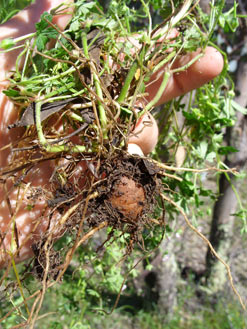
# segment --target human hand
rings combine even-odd
[[[48,222],[47,216],[43,216],[42,221],[40,219],[44,205],[44,201],[38,199],[31,211],[27,210],[28,205],[28,201],[24,196],[25,192],[21,189],[13,187],[13,182],[9,181],[0,181],[0,259],[0,267],[10,259],[10,252],[14,254],[17,248],[21,247],[16,258],[17,261],[21,261],[32,255],[31,245],[36,239],[38,240],[43,232],[47,230]],[[14,69],[16,59],[20,51],[16,50],[2,54],[0,54],[1,67],[0,76],[0,171],[4,170],[11,162],[11,145],[23,135],[23,129],[19,128],[9,130],[8,125],[16,121],[18,116],[13,104],[2,92],[8,85],[7,79],[9,71]],[[8,21],[0,26],[0,40],[11,37],[15,38],[35,31],[35,25],[39,20],[41,14],[45,11],[49,11],[60,4],[62,0],[40,0],[30,6]],[[37,167],[35,171],[31,170],[27,178],[32,187],[44,187],[49,183],[49,179],[53,171],[54,164],[50,160],[46,164],[42,164]],[[70,19],[71,15],[62,15],[54,18],[54,22],[62,29],[64,28]],[[18,234],[18,247],[14,242],[13,235]],[[13,222],[17,223],[15,233],[13,233]],[[17,203],[17,199],[22,201]]]
[[[0,265],[4,263],[9,257],[10,250],[15,253],[17,248],[19,247],[19,253],[15,258],[18,262],[32,255],[32,250],[31,245],[35,240],[39,240],[41,236],[48,228],[48,218],[42,213],[45,207],[45,201],[42,199],[37,201],[32,209],[28,210],[28,200],[24,197],[25,191],[13,186],[12,182],[1,182],[0,197],[1,206],[0,217],[0,224],[2,240],[0,236]],[[172,76],[169,81],[164,93],[160,99],[158,105],[183,94],[202,85],[212,79],[220,73],[223,67],[223,60],[220,54],[213,48],[209,47],[202,58],[189,67],[187,71],[181,72]],[[58,5],[62,1],[56,0],[43,0],[30,7],[0,27],[1,37],[3,39],[11,36],[16,37],[33,31],[34,25],[39,19],[41,13],[50,9]],[[8,130],[7,126],[15,121],[17,116],[14,110],[13,104],[1,92],[0,101],[0,165],[2,169],[10,163],[11,144],[20,137],[22,133],[22,129]],[[138,123],[132,136],[129,140],[129,144],[137,144],[142,150],[144,154],[148,154],[155,146],[158,138],[158,129],[154,120],[150,114],[146,114]],[[26,182],[31,184],[32,187],[48,187],[50,178],[54,169],[54,161],[47,161],[34,170],[29,172]],[[7,83],[4,79],[8,71],[12,69],[16,60],[17,52],[12,52],[4,54],[0,57],[3,68],[0,74],[0,91],[6,87]],[[153,99],[161,83],[162,77],[158,78],[159,72],[152,76],[145,91],[149,94],[143,101],[143,105]],[[197,55],[198,51],[180,58],[175,62],[173,67],[179,67],[184,65]],[[62,16],[56,22],[62,30],[70,18],[67,16]],[[16,232],[13,233],[18,235],[19,246],[13,244],[12,225],[14,221],[16,224]],[[144,122],[152,120],[152,125],[145,125]],[[16,202],[17,197],[22,202]]]

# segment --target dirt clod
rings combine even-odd
[[[116,182],[113,188],[113,191],[109,199],[111,206],[115,208],[126,217],[127,217],[133,220],[138,220],[138,216],[142,214],[145,202],[145,195],[144,188],[139,184],[132,179],[124,176],[119,180],[121,181]]]
[[[105,177],[97,186],[98,197],[90,201],[89,206],[89,211],[91,214],[88,219],[89,226],[96,226],[103,221],[108,221],[109,225],[116,229],[122,230],[126,223],[130,232],[142,230],[143,226],[148,220],[148,218],[152,212],[156,203],[156,195],[158,195],[160,183],[158,177],[157,171],[153,171],[153,174],[150,174],[145,161],[140,157],[121,153],[116,156],[106,159],[101,169],[101,174]]]

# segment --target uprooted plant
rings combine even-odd
[[[29,323],[32,327],[37,318],[46,290],[61,279],[78,247],[104,227],[111,227],[108,237],[98,249],[108,242],[115,239],[115,232],[121,232],[120,236],[125,238],[126,255],[131,253],[135,244],[143,245],[143,229],[153,230],[155,226],[165,228],[164,217],[165,207],[169,213],[180,211],[185,218],[188,225],[209,244],[214,255],[226,266],[233,289],[236,293],[229,268],[213,249],[208,240],[191,225],[183,209],[188,208],[185,200],[188,189],[194,193],[198,189],[189,181],[194,174],[199,181],[199,174],[206,171],[234,173],[234,169],[228,169],[220,160],[221,127],[233,124],[233,113],[226,113],[226,92],[217,94],[217,103],[222,106],[218,110],[213,100],[215,95],[210,85],[205,88],[207,95],[200,91],[190,98],[187,112],[181,98],[168,104],[161,136],[166,143],[171,165],[165,165],[160,162],[158,153],[154,153],[155,160],[131,152],[128,148],[128,140],[141,118],[152,110],[164,92],[170,76],[183,71],[203,56],[204,49],[208,45],[219,15],[211,17],[211,30],[204,31],[207,22],[200,9],[189,0],[171,9],[164,22],[153,29],[149,5],[143,1],[140,11],[129,8],[124,1],[117,5],[113,0],[106,15],[97,2],[76,1],[72,21],[64,32],[52,23],[52,16],[59,13],[60,7],[42,15],[40,22],[36,24],[36,32],[15,40],[9,39],[1,44],[9,51],[18,47],[22,48],[5,94],[13,100],[20,117],[9,129],[22,129],[22,136],[12,145],[11,162],[6,168],[1,168],[1,181],[6,191],[7,201],[11,190],[17,189],[16,210],[26,199],[31,212],[37,202],[44,201],[45,205],[41,216],[35,219],[35,226],[24,242],[20,243],[15,223],[15,209],[9,228],[11,235],[10,250],[1,251],[1,258],[5,257],[7,269],[0,280],[2,285],[13,267],[17,282],[5,289],[19,290],[22,301],[14,307],[24,319],[23,326]],[[215,160],[214,166],[201,169],[183,168],[171,166],[181,141],[187,152],[187,163],[192,165],[191,158],[201,167],[205,160],[209,163]],[[43,187],[31,185],[28,181],[29,173],[35,173],[43,163],[50,163],[54,168],[48,183]],[[26,267],[21,278],[14,261],[21,251],[22,246],[29,238],[32,242],[33,259]],[[145,87],[154,72],[163,75],[163,80],[153,101],[145,102]],[[24,278],[31,272],[42,282],[41,287],[27,297],[23,290]],[[174,61],[181,55],[202,48],[197,57],[182,67],[173,68]],[[144,15],[149,26],[137,35],[131,28],[140,15]],[[57,250],[53,248],[55,242],[65,235],[71,236],[70,243]],[[42,221],[46,222],[46,229],[37,241],[32,238]],[[181,129],[176,120],[179,109],[183,109],[186,121]],[[173,27],[180,28],[180,32],[173,38],[168,38]],[[218,81],[219,88],[228,88],[224,79]],[[213,116],[219,116],[210,127],[209,123]],[[205,99],[208,103],[207,112],[202,103]],[[1,245],[4,241],[4,232],[1,237]],[[148,120],[144,123],[148,125],[152,122]],[[22,46],[16,44],[22,40]],[[192,108],[193,101],[197,106]],[[208,114],[209,109],[214,113]],[[11,311],[2,320],[7,318]]]

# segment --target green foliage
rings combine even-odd
[[[228,12],[222,13],[220,17],[219,18],[219,23],[220,27],[222,27],[225,33],[234,32],[235,32],[239,25],[239,21],[237,15],[237,5],[236,1],[234,1],[234,5]]]
[[[45,48],[47,44],[51,39],[55,39],[58,35],[58,32],[51,27],[49,26],[48,22],[51,22],[53,16],[50,14],[46,12],[42,14],[40,18],[40,22],[36,24],[37,37],[36,42],[37,49],[42,52]]]
[[[14,15],[18,13],[19,11],[20,10],[24,8],[34,1],[35,0],[1,0],[0,3],[0,24],[3,23],[8,20]]]
[[[158,309],[158,305],[154,307],[152,311],[143,308],[139,310],[127,305],[117,308],[112,315],[107,315],[101,312],[95,312],[95,308],[100,308],[103,306],[97,303],[97,297],[95,298],[89,294],[86,296],[83,291],[82,283],[77,280],[81,275],[81,281],[87,283],[83,271],[74,269],[71,273],[72,267],[70,267],[65,276],[63,284],[48,292],[47,298],[43,307],[44,311],[55,312],[39,321],[40,328],[55,329],[73,328],[92,329],[126,329],[130,328],[137,329],[185,329],[189,328],[194,329],[241,329],[246,328],[247,324],[245,316],[237,302],[233,300],[228,300],[229,297],[225,296],[212,306],[211,300],[204,297],[204,302],[200,301],[200,308],[198,302],[192,283],[180,286],[178,297],[178,305],[172,317],[162,312]],[[6,324],[6,329],[10,328],[19,317],[14,316]],[[110,297],[108,293],[102,295],[104,302]],[[193,305],[194,312],[191,310],[189,305]],[[129,294],[128,288],[123,294]],[[133,301],[137,298],[133,295]]]

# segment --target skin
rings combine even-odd
[[[11,248],[10,244],[11,238],[10,229],[11,219],[15,218],[21,248],[18,255],[15,255],[15,260],[18,262],[32,256],[31,244],[36,240],[39,240],[42,233],[47,230],[48,221],[45,215],[42,214],[45,204],[45,200],[38,200],[33,209],[28,211],[26,207],[28,202],[24,195],[24,191],[12,188],[12,183],[8,181],[7,189],[11,207],[9,207],[6,198],[6,193],[0,181],[0,233],[7,233],[0,247],[0,266],[6,266],[9,259],[8,255]],[[204,56],[185,71],[172,76],[169,81],[165,91],[157,105],[164,103],[173,98],[179,96],[208,82],[220,73],[223,67],[223,59],[219,52],[208,46]],[[16,129],[8,130],[7,126],[15,121],[17,116],[14,110],[13,105],[1,91],[7,86],[6,76],[8,76],[8,72],[14,68],[16,57],[19,51],[0,54],[1,71],[0,72],[0,168],[5,168],[10,162],[11,147],[6,146],[12,143],[20,137],[22,133],[22,129]],[[0,26],[0,40],[9,37],[17,37],[34,31],[34,26],[43,12],[48,11],[63,1],[57,0],[39,0],[6,23]],[[128,142],[136,144],[142,149],[144,154],[148,154],[156,145],[158,137],[158,128],[152,116],[148,113],[138,124]],[[29,173],[26,182],[30,182],[32,187],[38,187],[47,188],[54,167],[54,163],[50,161],[45,163]],[[151,79],[147,87],[148,96],[143,100],[143,104],[147,103],[152,100],[160,85],[162,78],[162,72],[158,71]],[[185,56],[174,63],[174,67],[179,67],[184,65],[197,55],[199,51]],[[69,14],[55,19],[55,23],[63,30],[70,18]],[[20,208],[16,207],[16,203],[17,193],[19,193],[19,199],[23,198]],[[34,230],[35,222],[42,216],[42,220]],[[151,121],[152,125],[145,126],[145,121]],[[57,218],[53,218],[52,227],[56,224]],[[77,170],[81,173],[83,169],[83,165]],[[31,241],[28,237],[33,230]]]

